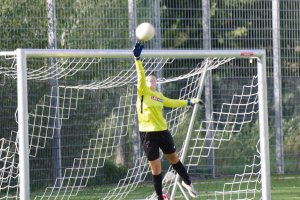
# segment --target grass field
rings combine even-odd
[[[272,200],[300,200],[300,175],[296,175],[298,176],[276,176],[272,177],[271,182],[271,192]]]
[[[271,192],[272,200],[300,200],[300,175],[289,175],[281,176],[283,175],[277,176],[271,176]],[[195,186],[200,193],[200,199],[213,199],[213,193],[208,191],[212,191],[216,188],[222,188],[225,179],[215,179],[213,180],[207,180],[195,183]],[[72,200],[98,200],[105,197],[104,196],[110,188],[106,187],[95,187],[91,188],[86,188],[80,191],[77,197],[72,197]],[[152,184],[148,183],[149,184],[143,184],[136,189],[135,191],[130,193],[124,200],[140,200],[149,195],[153,192]],[[178,193],[176,200],[181,200],[184,198]],[[232,197],[233,200],[237,198]],[[33,197],[36,194],[32,194]],[[229,197],[224,199],[230,199]],[[258,197],[253,199],[259,199]]]

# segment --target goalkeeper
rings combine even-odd
[[[182,185],[189,193],[194,198],[196,199],[197,193],[192,184],[189,176],[185,168],[179,159],[177,155],[174,142],[170,132],[169,131],[165,120],[163,116],[163,107],[169,107],[171,108],[182,107],[202,102],[197,99],[179,100],[169,99],[156,90],[157,84],[156,76],[151,75],[146,77],[140,58],[141,53],[144,46],[139,43],[136,43],[133,53],[135,57],[135,61],[138,78],[137,91],[137,108],[140,136],[144,150],[149,162],[151,168],[154,187],[158,200],[163,200],[162,187],[161,163],[159,153],[159,149],[161,149],[172,166],[182,179]]]

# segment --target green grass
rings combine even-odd
[[[300,200],[300,175],[296,175],[298,176],[273,176],[271,180],[271,192],[272,200],[293,200],[297,199]]]
[[[300,200],[300,175],[278,175],[271,177],[271,192],[272,200]],[[232,177],[231,179],[213,179],[200,181],[195,183],[195,186],[200,193],[200,199],[214,199],[213,191],[217,190],[219,191],[223,189],[224,182],[228,182],[232,181]],[[75,200],[98,200],[105,197],[108,190],[113,189],[110,187],[89,187],[80,190],[77,196],[70,199]],[[153,190],[153,186],[149,183],[147,184],[142,184],[136,188],[136,190],[132,192],[127,196],[122,199],[126,200],[130,200],[141,199],[148,196],[148,195],[152,194]],[[180,200],[184,199],[182,195],[178,191],[176,200]],[[233,199],[238,199],[234,195],[230,197]],[[33,194],[32,192],[32,196],[34,196],[38,193]],[[230,199],[229,197],[225,197],[225,199]],[[257,197],[253,199],[260,199]],[[242,198],[242,196],[239,197]]]

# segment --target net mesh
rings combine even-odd
[[[78,111],[80,102],[88,101],[87,93],[94,90],[106,92],[108,88],[122,90],[116,101],[117,105],[113,107],[101,124],[94,127],[95,133],[88,140],[88,145],[82,148],[78,156],[73,158],[72,164],[63,168],[61,177],[56,178],[54,183],[46,188],[43,192],[35,196],[35,199],[72,199],[79,194],[81,190],[87,186],[91,178],[95,178],[97,172],[103,168],[110,158],[115,157],[115,152],[122,144],[122,139],[131,134],[136,118],[135,102],[136,98],[135,84],[136,80],[135,65],[130,61],[123,62],[118,60],[120,66],[116,66],[116,73],[106,71],[104,76],[96,79],[93,77],[79,82],[71,78],[75,76],[82,76],[86,78],[87,71],[97,70],[100,77],[107,62],[114,62],[110,59],[72,58],[52,58],[50,59],[42,59],[28,60],[28,85],[32,79],[34,84],[45,81],[50,85],[50,89],[35,100],[33,105],[29,105],[29,136],[30,156],[34,158],[38,156],[41,149],[45,149],[54,137],[55,131],[62,131],[65,122],[71,119]],[[213,112],[209,121],[205,120],[195,123],[199,128],[195,127],[187,156],[184,160],[188,169],[191,173],[199,167],[204,158],[208,157],[212,152],[220,148],[222,144],[231,140],[234,134],[239,134],[245,124],[252,122],[254,116],[258,111],[257,79],[255,75],[249,85],[242,86],[242,93],[232,95],[231,102],[223,103],[221,109]],[[19,180],[18,169],[18,131],[11,130],[9,137],[0,139],[0,185],[1,199],[13,199],[18,198],[19,191],[18,184]],[[208,198],[255,199],[260,190],[260,173],[259,148],[253,158],[252,163],[245,165],[244,171],[235,175],[234,180],[224,183],[223,191],[218,191],[208,194]],[[196,97],[201,87],[200,80],[204,71],[212,71],[235,59],[233,58],[216,58],[200,60],[188,70],[175,76],[159,77],[158,82],[162,85],[174,82],[180,82],[182,86],[179,95],[180,99]],[[126,176],[120,179],[117,185],[98,199],[124,199],[142,183],[146,180],[150,173],[148,162],[145,156],[141,155],[135,161],[132,167],[128,168]],[[191,107],[170,109],[166,114],[166,120],[173,137],[182,137],[182,132],[186,132],[185,128],[191,115]],[[143,60],[143,64],[147,74],[154,74],[173,64],[178,60],[171,58],[152,58]],[[7,78],[16,80],[16,56],[6,56],[1,59],[0,71],[3,86]],[[170,167],[164,179],[164,191],[169,193],[174,185],[174,173]],[[147,199],[154,198],[155,194],[150,194]],[[15,121],[18,122],[16,109]],[[179,156],[182,152],[179,147]]]

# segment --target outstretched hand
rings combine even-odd
[[[203,101],[200,99],[195,98],[191,98],[190,101],[191,106],[192,105],[197,104],[203,104]]]
[[[135,45],[134,50],[133,48],[133,53],[136,59],[139,60],[140,58],[141,53],[143,48],[144,48],[144,45],[139,43],[138,41]]]

